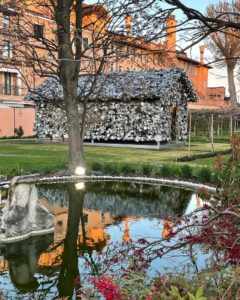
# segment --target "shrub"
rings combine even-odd
[[[211,182],[212,177],[212,173],[210,169],[206,167],[202,168],[197,172],[197,179],[201,181],[202,182]]]
[[[173,172],[171,168],[171,166],[167,165],[166,166],[165,164],[161,166],[160,171],[160,175],[163,177],[168,177],[173,176]]]
[[[103,170],[105,175],[116,175],[117,171],[117,168],[115,163],[106,163],[108,164],[103,164]]]
[[[103,164],[101,162],[95,161],[93,162],[92,162],[90,167],[92,171],[103,171]]]
[[[17,137],[18,138],[22,138],[23,134],[24,136],[24,131],[22,127],[23,126],[19,126],[19,127],[14,129],[14,132]]]
[[[153,166],[149,164],[143,164],[142,167],[142,175],[146,176],[150,176],[153,172]]]
[[[119,175],[123,175],[127,176],[129,175],[133,175],[137,173],[137,169],[136,165],[125,163],[120,163],[117,169],[119,173]]]
[[[219,177],[217,172],[212,172],[211,177],[211,182],[215,184],[219,182]]]
[[[193,176],[193,172],[192,168],[188,165],[184,165],[180,167],[180,171],[181,177],[182,177],[186,179],[191,179]]]
[[[161,167],[163,166],[159,165],[155,165],[154,167],[153,165],[152,171],[152,175],[157,177],[160,176],[161,176]]]
[[[140,166],[136,168],[136,173],[139,175],[146,176],[150,176],[153,172],[153,166],[150,164],[141,164],[143,165],[138,165]]]

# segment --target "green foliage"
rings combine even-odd
[[[191,167],[188,165],[185,165],[181,166],[180,170],[181,174],[181,177],[185,179],[191,179],[193,176],[193,172],[192,167]]]
[[[160,174],[162,177],[166,177],[175,178],[179,177],[181,172],[180,171],[179,167],[176,165],[169,165],[166,164],[162,165],[162,166],[160,170]]]
[[[90,168],[92,172],[97,172],[98,170],[98,172],[103,170],[103,165],[102,163],[97,161],[93,161],[93,163],[92,161],[89,167]]]
[[[116,175],[116,165],[113,163],[107,163],[109,164],[104,164],[103,166],[103,170],[102,170],[105,176],[106,175]]]
[[[118,279],[118,283],[121,289],[122,294],[124,299],[136,299],[143,300],[148,299],[157,300],[161,299],[166,300],[207,300],[204,289],[203,287],[199,287],[197,281],[191,281],[187,279],[182,275],[173,275],[169,276],[157,277],[149,282],[147,281],[144,273],[129,272],[123,277]]]
[[[124,277],[123,281],[121,278],[120,282],[121,290],[122,294],[127,298],[125,299],[134,299],[145,300],[147,296],[151,293],[150,285],[146,284],[145,279],[145,274],[140,272],[141,273],[137,273],[131,272],[133,273],[129,273]]]
[[[204,292],[202,288],[198,288],[198,290],[197,290],[195,295],[194,295],[190,293],[188,293],[189,300],[207,300],[206,296],[205,298],[204,296]]]
[[[161,173],[160,173],[162,177],[170,177],[172,174],[170,166],[164,164],[161,168],[160,171],[161,169]]]
[[[169,299],[176,300],[207,300],[206,296],[205,298],[204,296],[204,292],[202,288],[198,288],[195,295],[189,292],[188,291],[187,295],[182,296],[178,288],[174,286],[172,286],[170,291],[169,293],[171,298]]]
[[[209,183],[211,182],[212,174],[211,170],[209,168],[205,167],[201,168],[200,168],[197,173],[197,178],[200,182]]]
[[[142,164],[138,170],[140,175],[147,176],[148,176],[152,175],[153,171],[153,166],[150,164]]]
[[[127,176],[130,175],[134,175],[136,172],[136,165],[132,164],[124,163],[118,163],[117,166],[118,174],[121,175]]]

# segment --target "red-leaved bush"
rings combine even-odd
[[[115,284],[111,278],[107,276],[99,276],[101,277],[96,277],[92,278],[92,282],[95,287],[98,291],[98,292],[104,296],[105,300],[121,300],[121,294],[119,286]]]

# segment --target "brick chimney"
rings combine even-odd
[[[168,50],[170,55],[171,53],[171,56],[175,56],[176,54],[176,30],[177,22],[175,18],[175,16],[169,16],[166,21],[166,31],[167,37],[166,35],[166,40],[167,52]]]
[[[127,34],[130,35],[132,32],[132,16],[130,15],[126,15],[125,18],[125,29]]]
[[[204,45],[203,45],[199,47],[200,53],[200,63],[203,64],[205,63],[205,50],[206,46]]]

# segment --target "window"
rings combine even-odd
[[[84,37],[83,40],[83,50],[84,50],[88,49],[89,45],[88,38]]]
[[[114,67],[113,62],[110,62],[110,71],[113,72],[114,71]]]
[[[5,72],[4,75],[4,94],[7,95],[11,95],[12,81],[11,73],[7,72]]]
[[[43,25],[35,24],[33,25],[34,37],[34,38],[38,39],[42,39],[44,35],[44,27]]]
[[[9,72],[4,72],[4,82],[3,91],[4,95],[18,95],[17,82],[17,74]]]
[[[126,50],[124,45],[120,44],[117,44],[116,47],[116,56],[118,57],[122,57],[125,53],[126,55]]]
[[[9,29],[10,21],[10,16],[6,15],[3,15],[3,19],[2,23],[3,21],[2,25],[4,30],[8,30]]]
[[[3,49],[2,56],[5,58],[12,58],[13,50],[12,52],[13,48],[12,45],[10,41],[4,41],[3,44]]]

